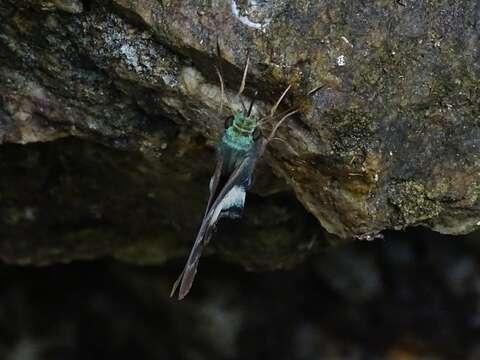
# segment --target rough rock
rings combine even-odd
[[[141,0],[89,0],[22,1],[0,0],[0,143],[0,226],[2,257],[5,261],[41,263],[112,254],[151,262],[152,246],[157,248],[160,260],[181,252],[193,236],[205,202],[208,179],[214,163],[213,147],[223,125],[222,118],[239,106],[237,90],[248,51],[251,61],[245,96],[259,98],[258,112],[266,112],[289,83],[293,87],[281,110],[300,105],[302,111],[279,131],[279,136],[287,142],[272,142],[259,173],[246,218],[234,236],[220,235],[233,241],[218,241],[220,252],[252,267],[283,267],[298,261],[313,248],[350,238],[370,238],[386,229],[422,225],[447,234],[468,233],[479,227],[480,65],[480,5],[474,0],[434,1],[288,1],[262,2],[246,1],[184,2]],[[217,41],[220,46],[228,100],[219,115],[220,90],[215,72]],[[323,238],[320,229],[291,195],[292,190],[299,201],[333,237]],[[311,99],[304,95],[316,86],[323,86]],[[242,231],[251,235],[244,245]],[[285,233],[271,237],[271,229]]]

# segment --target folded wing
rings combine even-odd
[[[205,215],[186,264],[182,272],[172,288],[171,296],[173,296],[178,286],[180,285],[178,298],[183,299],[188,293],[192,285],[197,269],[198,264],[203,248],[208,242],[215,226],[218,220],[222,217],[228,217],[237,218],[241,216],[245,201],[246,190],[250,184],[252,174],[256,161],[261,155],[265,148],[265,141],[262,137],[256,144],[252,152],[246,156],[232,173],[221,190],[217,191],[219,185],[221,169],[222,164],[217,164],[217,168],[210,184],[210,197]]]

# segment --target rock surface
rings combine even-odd
[[[201,2],[195,1],[103,0],[0,0],[0,187],[0,252],[3,260],[15,263],[46,263],[111,254],[138,262],[160,262],[184,251],[193,237],[203,210],[214,161],[213,147],[223,125],[222,118],[240,105],[236,94],[247,52],[252,57],[245,97],[259,97],[258,112],[268,110],[289,83],[293,87],[282,109],[299,105],[303,110],[278,133],[287,143],[273,142],[257,175],[255,194],[249,197],[245,222],[219,234],[218,248],[223,254],[251,268],[274,268],[292,265],[318,246],[354,237],[370,238],[384,229],[423,225],[447,234],[469,233],[480,226],[480,85],[480,5],[474,0],[434,1],[280,1],[270,2],[236,1]],[[219,115],[220,90],[215,72],[217,40],[220,44],[228,101]],[[331,235],[327,242],[305,207]],[[311,99],[304,98],[308,90],[323,86]]]

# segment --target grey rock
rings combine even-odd
[[[146,202],[129,202],[129,185],[141,174],[151,191],[137,186],[137,196],[160,193],[155,200],[166,216],[152,221],[148,236],[139,228],[117,242],[105,234],[105,244],[96,248],[85,239],[84,256],[121,252],[133,254],[134,239],[159,239],[168,235],[161,224],[177,224],[172,237],[192,238],[206,193],[206,185],[213,166],[212,148],[222,128],[222,118],[240,105],[234,94],[239,85],[247,50],[252,58],[245,97],[259,96],[258,112],[266,112],[289,83],[293,87],[281,110],[300,105],[302,112],[278,132],[287,143],[272,143],[259,170],[255,192],[266,197],[292,190],[305,209],[312,213],[330,235],[328,241],[356,238],[372,238],[382,231],[420,225],[448,234],[465,234],[480,227],[479,179],[480,113],[480,56],[479,52],[480,12],[477,0],[424,2],[278,1],[274,2],[222,1],[210,3],[138,0],[88,1],[20,1],[0,0],[0,138],[2,154],[11,154],[14,144],[28,144],[18,157],[2,163],[2,172],[10,175],[2,180],[1,217],[2,245],[13,250],[4,256],[9,261],[44,261],[11,244],[13,234],[23,228],[25,244],[32,242],[43,223],[34,221],[43,213],[60,214],[77,205],[67,202],[58,205],[46,197],[39,205],[19,195],[22,176],[14,171],[20,158],[42,156],[54,150],[60,160],[63,145],[71,149],[72,160],[91,147],[99,160],[102,152],[93,142],[105,146],[105,157],[96,163],[99,169],[110,164],[124,193],[111,217],[118,233],[134,225],[122,222],[128,209],[146,212]],[[312,249],[324,244],[319,227],[309,223],[298,233],[288,228],[284,236],[262,237],[265,248],[293,256],[283,260],[249,258],[247,249],[238,261],[258,267],[278,267],[297,262]],[[220,44],[228,101],[219,115],[220,91],[215,71],[217,40]],[[83,188],[80,177],[73,176],[69,181],[78,188],[78,196],[86,201],[83,207],[95,209],[104,193],[104,187],[89,197],[90,187]],[[287,219],[308,217],[292,198],[284,207]],[[67,260],[81,255],[58,249],[59,255],[53,258]],[[34,176],[43,165],[33,162],[23,170]],[[324,86],[310,99],[304,97],[307,91],[320,85]],[[196,195],[175,198],[181,187]],[[226,256],[235,253],[237,244],[228,249],[219,249]],[[85,168],[81,178],[95,179]],[[246,228],[265,234],[247,221]],[[19,227],[31,217],[35,225]],[[136,170],[120,176],[122,167]],[[267,201],[267,214],[276,207]],[[116,151],[124,151],[128,165]],[[82,140],[58,141],[68,136]],[[72,232],[72,243],[80,235]],[[71,220],[81,218],[73,212]]]

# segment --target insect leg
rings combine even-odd
[[[271,142],[276,140],[282,142],[286,145],[287,145],[290,150],[290,151],[294,153],[294,155],[298,157],[299,155],[286,140],[278,137],[275,137],[270,140],[270,142]]]
[[[288,113],[284,116],[276,123],[267,139],[268,143],[269,142],[275,137],[275,134],[278,129],[286,119],[287,119],[291,116],[300,111],[299,109],[296,109]]]
[[[289,85],[284,91],[273,107],[271,109],[270,113],[270,117],[274,117],[273,116],[279,105],[290,89],[291,87],[291,85]]]

